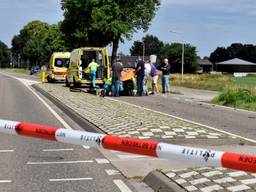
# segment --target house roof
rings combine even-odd
[[[217,63],[219,65],[256,65],[256,63],[249,62],[238,58],[234,58],[234,59],[229,60]]]
[[[198,64],[201,65],[209,65],[210,66],[214,64],[212,63],[207,59],[202,59],[198,58],[197,61]]]

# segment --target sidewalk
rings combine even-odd
[[[215,91],[211,91],[198,89],[195,89],[183,87],[171,86],[171,91],[177,92],[182,94],[181,96],[185,98],[194,99],[200,101],[208,102],[212,100],[213,98],[218,96],[220,93]]]

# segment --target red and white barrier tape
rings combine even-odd
[[[9,134],[26,136],[53,141],[57,141],[70,144],[84,145],[119,151],[126,152],[154,157],[180,161],[186,161],[193,162],[193,164],[200,166],[213,166],[245,171],[252,172],[256,172],[256,156],[255,156],[210,150],[198,148],[183,146],[169,144],[153,141],[114,136],[95,133],[53,127],[28,123],[3,120],[0,120],[0,132]]]

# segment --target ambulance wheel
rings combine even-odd
[[[67,76],[65,81],[66,87],[70,87],[71,84],[72,83],[68,82]]]
[[[80,83],[76,82],[74,77],[73,79],[73,86],[76,88],[80,87]]]
[[[53,81],[48,74],[47,79],[48,83],[52,83]]]

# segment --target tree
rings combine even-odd
[[[147,30],[160,4],[160,0],[143,0],[145,1],[137,0],[130,1],[122,0],[90,0],[84,1],[62,0],[62,8],[64,11],[64,20],[62,23],[62,30],[67,37],[67,39],[69,46],[91,46],[89,45],[105,46],[110,43],[113,43],[112,54],[112,63],[116,56],[119,43],[122,39],[131,37],[134,32],[141,29]]]
[[[66,51],[68,50],[65,45],[65,39],[64,35],[60,30],[60,25],[58,24],[54,24],[49,26],[49,30],[47,34],[44,36],[42,44],[43,44],[43,49],[44,61],[47,62],[48,62],[52,53],[58,51]]]
[[[12,51],[14,56],[16,56],[20,55],[23,60],[29,60],[31,64],[37,65],[41,64],[43,56],[43,40],[48,33],[49,29],[49,25],[47,23],[36,20],[30,22],[21,29],[19,35],[14,36],[13,40],[12,41]]]
[[[0,68],[9,67],[10,63],[10,52],[6,44],[1,41],[0,42]]]
[[[215,51],[210,55],[210,59],[213,63],[220,62],[231,59],[235,58],[239,58],[245,60],[255,63],[256,63],[256,46],[249,44],[234,43],[232,44],[226,48],[224,47],[217,47]]]
[[[210,61],[214,63],[219,62],[230,59],[231,58],[229,52],[226,48],[222,47],[217,47],[217,49],[212,53],[211,53],[210,57]]]
[[[130,52],[131,56],[142,56],[143,54],[143,43],[140,41],[134,41],[134,42],[131,48],[130,47]]]
[[[64,37],[60,30],[59,25],[50,25],[44,22],[36,21],[30,22],[21,29],[19,34],[15,36],[12,40],[12,51],[13,55],[17,57],[19,54],[24,61],[28,60],[31,65],[42,65],[48,62],[52,52],[55,51],[62,51],[66,50],[65,46]]]
[[[146,35],[146,36],[142,38],[142,42],[138,41],[135,41],[133,45],[130,50],[131,55],[134,56],[142,55],[143,49],[143,43],[145,46],[145,55],[149,56],[150,55],[154,54],[159,56],[160,55],[160,51],[162,48],[164,44],[163,42],[158,39],[158,37],[151,35]]]
[[[171,44],[166,44],[162,49],[160,55],[160,59],[163,60],[164,58],[168,58],[171,64],[171,70],[174,72],[181,72],[182,58],[182,44],[178,43],[173,43]],[[186,73],[190,73],[195,71],[197,67],[197,66],[196,57],[197,59],[196,51],[196,47],[192,46],[189,44],[185,44],[184,63],[184,72]]]

